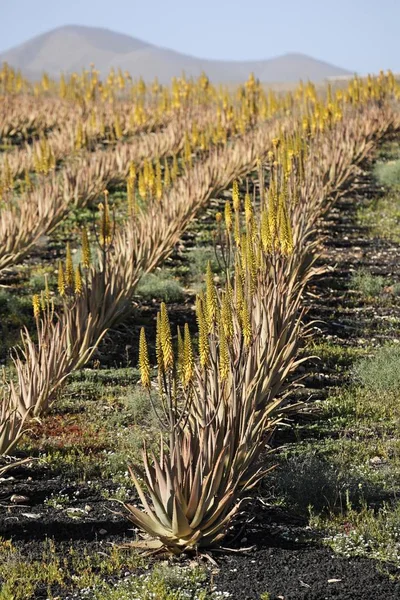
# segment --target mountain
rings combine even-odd
[[[250,61],[225,61],[202,59],[159,47],[127,35],[114,32],[107,29],[72,25],[68,25],[43,34],[0,54],[0,63],[4,61],[15,68],[19,68],[29,78],[39,78],[44,71],[54,77],[63,72],[67,74],[81,69],[93,63],[103,75],[112,67],[128,71],[135,78],[141,76],[146,80],[152,80],[156,77],[162,82],[169,82],[172,76],[180,76],[183,70],[187,76],[198,76],[203,70],[213,82],[234,83],[245,80],[252,71],[262,82],[295,82],[302,78],[318,82],[328,77],[351,75],[349,71],[302,54],[292,53],[266,60]]]

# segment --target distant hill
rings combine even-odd
[[[225,61],[201,59],[150,44],[138,39],[106,29],[73,25],[68,25],[43,34],[0,54],[0,62],[5,61],[15,68],[20,68],[27,77],[38,78],[45,71],[53,77],[63,72],[67,74],[81,69],[93,63],[103,75],[112,67],[128,71],[135,78],[141,76],[146,80],[152,80],[156,77],[162,82],[167,82],[174,76],[180,76],[183,70],[187,76],[198,76],[203,70],[213,82],[234,83],[242,81],[252,72],[263,82],[295,82],[301,79],[310,79],[317,82],[329,77],[351,75],[349,71],[302,54],[292,53],[265,60],[253,61]]]

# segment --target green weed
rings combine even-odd
[[[154,299],[161,300],[168,303],[181,301],[184,297],[183,289],[179,282],[173,278],[166,272],[162,270],[156,273],[150,273],[143,276],[136,290],[137,294],[147,301],[150,301]]]
[[[400,160],[391,160],[386,162],[379,162],[376,164],[373,172],[375,177],[380,185],[391,188],[400,186]]]
[[[371,297],[373,298],[379,296],[382,292],[385,285],[385,281],[383,277],[373,275],[365,269],[360,269],[354,273],[351,279],[350,286],[353,290],[360,292],[363,296],[368,298]]]
[[[150,598],[157,598],[157,600],[211,600],[218,597],[210,590],[205,571],[197,567],[193,568],[161,566],[157,566],[149,573],[145,573],[139,576],[132,577],[121,583],[105,586],[102,590],[95,592],[94,596],[95,600],[131,600],[134,598],[138,600],[147,600]]]
[[[400,389],[400,344],[387,344],[381,348],[371,357],[366,357],[360,360],[354,365],[353,374],[355,380],[364,387],[365,391],[380,394],[390,393],[395,394],[397,399]],[[385,403],[385,397],[380,397],[379,404]]]

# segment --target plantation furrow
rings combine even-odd
[[[179,179],[160,205],[157,201],[144,213],[140,213],[127,224],[125,228],[117,232],[110,255],[98,270],[90,269],[88,280],[82,284],[82,291],[71,304],[67,301],[60,317],[54,321],[52,314],[48,313],[38,328],[39,341],[36,346],[26,330],[23,334],[23,356],[15,361],[19,383],[16,388],[11,380],[4,389],[3,405],[9,406],[10,400],[24,414],[39,414],[48,410],[59,387],[73,370],[85,364],[109,328],[117,323],[131,311],[133,295],[141,275],[154,269],[171,251],[183,231],[199,209],[219,190],[225,188],[237,177],[253,169],[260,156],[267,152],[282,123],[277,121],[274,128],[267,124],[237,140],[232,145],[213,153],[202,163],[196,163],[186,176]]]
[[[26,149],[5,153],[0,183],[0,192],[3,201],[0,210],[0,271],[21,261],[38,239],[51,232],[73,207],[83,207],[95,200],[108,185],[118,183],[126,179],[132,162],[137,169],[146,161],[163,158],[184,151],[185,161],[191,163],[193,151],[205,156],[212,146],[227,143],[228,138],[246,134],[253,127],[284,111],[291,101],[291,95],[277,100],[272,92],[266,97],[257,81],[250,77],[239,100],[235,100],[226,93],[217,94],[204,75],[197,82],[188,84],[184,79],[175,81],[170,90],[153,85],[151,94],[146,95],[146,86],[140,80],[137,85],[127,82],[122,74],[108,80],[105,87],[98,79],[98,75],[94,70],[83,74],[81,79],[71,78],[68,84],[62,79],[56,89],[61,96],[73,100],[60,102],[60,112],[68,111],[77,129],[60,116],[60,131],[55,131]],[[154,132],[140,134],[131,142],[119,142],[109,150],[82,151],[91,135],[97,136],[99,126],[100,140],[106,138],[105,123],[99,125],[99,112],[107,115],[108,122],[113,124],[115,139],[119,139],[130,131],[140,129],[148,118],[152,125],[154,119],[165,127]],[[6,68],[1,73],[5,85],[18,91],[20,85],[30,88],[28,82],[16,82],[15,75]],[[126,94],[129,90],[137,101],[134,111],[134,124],[131,123],[130,102],[118,100],[120,93],[115,96],[115,85]],[[27,188],[17,200],[14,194],[14,176],[24,173],[26,178],[18,182],[20,190]],[[35,170],[38,180],[31,184],[29,170]],[[62,157],[66,158],[60,169],[54,172],[57,161]],[[41,84],[46,92],[50,85],[45,76]],[[80,109],[71,113],[71,108],[77,103]],[[48,100],[50,107],[55,98]]]
[[[64,102],[58,98],[37,98],[28,95],[20,96],[11,96],[4,97],[0,106],[0,139],[5,141],[9,138],[25,139],[31,136],[37,136],[51,131],[61,126],[67,121],[70,114],[70,107],[68,102]]]
[[[124,143],[106,151],[87,152],[72,158],[61,170],[44,179],[40,178],[33,190],[22,195],[17,202],[10,201],[0,208],[0,271],[21,261],[42,236],[50,234],[72,209],[85,207],[99,197],[107,186],[126,180],[132,162],[139,169],[145,161],[155,158],[162,158],[183,150],[186,133],[186,127],[184,121],[167,127],[161,132],[144,135],[138,138],[134,144]]]
[[[144,470],[138,467],[130,474],[144,509],[129,504],[125,505],[133,524],[152,538],[138,543],[138,547],[147,547],[177,554],[195,547],[216,545],[223,539],[231,521],[239,507],[239,497],[258,482],[265,472],[257,460],[284,413],[298,410],[298,406],[287,405],[287,376],[299,366],[298,352],[302,338],[307,331],[301,324],[303,290],[308,281],[314,274],[315,246],[319,240],[310,240],[316,218],[328,208],[354,176],[354,167],[392,126],[393,116],[372,110],[368,119],[364,113],[365,130],[360,129],[357,113],[349,116],[342,132],[340,125],[318,139],[315,153],[308,148],[305,159],[300,149],[288,139],[284,141],[296,158],[289,168],[284,144],[278,170],[272,169],[267,201],[260,171],[261,191],[261,214],[254,217],[249,195],[245,200],[245,233],[241,234],[237,192],[233,192],[235,250],[233,254],[235,271],[222,291],[217,293],[208,267],[206,292],[198,297],[196,308],[199,330],[199,357],[194,365],[189,332],[186,326],[183,339],[178,332],[178,357],[174,359],[168,316],[164,304],[157,319],[157,337],[156,341],[160,395],[164,407],[169,441],[161,443],[159,458],[152,457],[143,449]],[[151,392],[150,370],[145,332],[141,330],[139,356],[142,385]],[[178,386],[189,415],[183,419],[174,397]],[[233,223],[229,208],[225,220],[230,244]],[[343,143],[336,147],[336,133]],[[288,202],[282,205],[282,189]],[[145,489],[152,501],[146,500]]]
[[[84,133],[88,127],[91,116],[85,118],[82,112],[72,111],[70,120],[66,120],[62,127],[52,131],[44,138],[33,142],[25,147],[21,147],[6,153],[0,166],[0,170],[13,180],[29,172],[40,171],[41,167],[50,171],[67,163],[76,161],[82,149],[99,156],[101,152],[117,152],[124,146],[141,146],[147,135],[155,134],[162,134],[165,129],[165,139],[173,137],[175,131],[188,130],[189,124],[197,123],[200,128],[206,123],[210,124],[216,120],[214,112],[201,111],[197,109],[188,110],[183,114],[179,111],[172,115],[167,114],[156,122],[150,115],[148,123],[133,126],[123,122],[129,112],[128,106],[117,108],[120,112],[108,114],[107,121],[102,125],[106,131],[95,130]],[[120,119],[120,133],[116,136],[113,125],[115,119]],[[99,144],[105,146],[111,143],[111,150],[95,150]],[[165,147],[165,142],[160,141],[161,148]],[[170,151],[175,151],[173,146]]]
[[[322,379],[322,388],[306,384],[311,410],[315,401],[324,400],[313,420],[296,419],[296,432],[281,428],[275,441],[277,453],[270,461],[278,465],[269,487],[265,486],[258,492],[265,504],[257,504],[253,522],[244,525],[243,535],[247,545],[256,544],[257,551],[248,557],[225,556],[221,559],[217,583],[220,589],[244,597],[257,597],[265,589],[273,596],[290,594],[294,599],[303,597],[298,585],[299,578],[309,585],[309,598],[336,597],[352,600],[384,594],[390,599],[398,596],[398,541],[397,537],[399,476],[397,451],[398,437],[398,393],[391,387],[397,378],[399,322],[399,306],[393,288],[400,280],[397,266],[398,242],[382,238],[360,222],[360,215],[383,193],[367,172],[358,175],[356,189],[348,192],[319,224],[319,233],[324,239],[320,262],[333,270],[315,278],[308,287],[313,294],[306,299],[309,308],[308,319],[319,321],[309,353],[319,355],[321,360],[310,362],[308,368]],[[283,581],[280,572],[289,564],[291,568]],[[335,591],[327,581],[337,579]],[[385,273],[385,282],[378,280],[380,272]],[[242,572],[251,573],[243,581]],[[329,318],[324,308],[330,305]],[[262,536],[268,547],[259,542]],[[376,291],[370,284],[375,281]],[[391,198],[398,204],[398,197]]]
[[[37,348],[26,331],[23,336],[24,351],[23,358],[15,360],[19,381],[19,391],[11,381],[8,387],[13,398],[12,403],[24,415],[32,411],[36,414],[48,410],[57,389],[71,371],[85,363],[109,327],[121,320],[131,307],[132,296],[142,272],[148,272],[167,256],[182,231],[198,209],[215,192],[226,187],[234,178],[251,169],[257,159],[269,150],[268,140],[272,140],[273,133],[268,126],[267,132],[260,128],[251,134],[250,144],[246,139],[237,141],[235,145],[213,155],[202,165],[196,165],[192,173],[178,182],[177,187],[169,194],[161,212],[157,209],[157,227],[149,237],[150,221],[154,228],[155,212],[150,211],[127,224],[126,231],[117,233],[110,257],[103,250],[101,271],[90,271],[90,280],[83,283],[74,302],[55,324],[50,313],[38,327],[39,340]],[[295,316],[300,298],[298,291],[299,282],[295,278],[289,285],[289,293],[296,297],[292,310],[294,331],[298,328]],[[346,167],[333,163],[339,174],[337,181],[341,183],[340,176],[344,177],[351,164],[351,159]],[[193,180],[197,187],[191,203],[186,200],[193,188]],[[371,132],[376,134],[385,127],[379,123]],[[298,203],[296,209],[300,206],[301,213],[304,218],[304,206]],[[354,149],[351,143],[348,150],[353,158]],[[302,265],[291,267],[294,274]],[[311,216],[315,210],[315,205],[311,205]],[[104,221],[103,229],[110,226]],[[314,194],[313,203],[319,201]],[[303,227],[301,217],[298,224]],[[368,133],[364,138],[368,142]]]

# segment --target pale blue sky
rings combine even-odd
[[[0,52],[60,25],[73,24],[105,27],[137,37],[149,42],[189,54],[206,58],[243,60],[268,58],[287,52],[301,52],[361,73],[376,72],[382,68],[400,72],[400,0],[150,0],[0,0]]]

